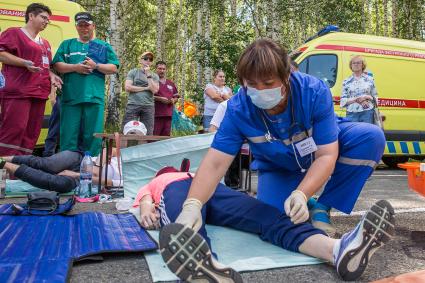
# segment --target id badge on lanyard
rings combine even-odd
[[[297,150],[301,157],[303,157],[309,154],[314,153],[318,149],[312,137],[309,137],[295,144],[295,146]]]
[[[42,68],[48,69],[50,65],[49,64],[49,57],[48,59],[47,55],[42,55]]]
[[[40,37],[39,45],[42,51],[42,68],[44,69],[48,69],[50,68],[50,64],[46,47],[44,45],[41,38]]]

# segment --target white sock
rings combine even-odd
[[[340,250],[341,239],[338,239],[335,243],[334,247],[333,248],[333,262],[332,262],[335,266],[336,264],[336,262],[335,262]]]

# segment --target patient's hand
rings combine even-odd
[[[159,229],[159,221],[160,217],[158,212],[156,211],[155,206],[153,203],[142,202],[140,205],[140,213],[141,223],[143,227],[149,230],[152,230]]]
[[[59,175],[66,176],[74,178],[79,178],[79,174],[80,173],[76,172],[69,170],[65,170],[57,174]]]

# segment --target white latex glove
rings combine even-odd
[[[309,217],[309,211],[307,205],[307,198],[303,192],[299,190],[294,190],[284,203],[284,208],[285,212],[290,219],[294,224],[298,224],[307,221]]]
[[[202,204],[198,199],[192,198],[188,198],[183,204],[182,210],[181,212],[177,218],[175,222],[183,225],[193,229],[193,230],[197,232],[201,227],[202,225],[202,213],[201,215]]]

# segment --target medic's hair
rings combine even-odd
[[[287,81],[290,73],[290,64],[286,50],[271,39],[258,39],[249,45],[241,55],[237,63],[236,72],[239,84],[244,85],[244,80],[268,79],[274,76],[278,76],[283,81]]]
[[[29,15],[30,13],[36,16],[41,13],[46,12],[50,15],[51,17],[52,13],[49,7],[43,4],[39,3],[31,3],[27,8],[25,14],[25,22],[26,24],[29,20]]]

